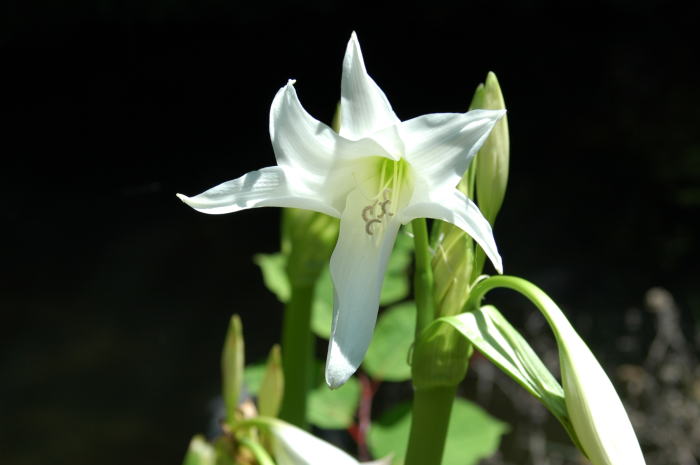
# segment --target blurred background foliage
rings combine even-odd
[[[4,3],[0,22],[3,92],[2,114],[3,274],[0,284],[0,448],[3,464],[179,463],[193,432],[207,430],[219,388],[219,353],[231,312],[240,314],[245,325],[248,361],[264,360],[279,335],[282,305],[265,287],[252,255],[278,251],[278,210],[266,209],[219,217],[196,214],[176,200],[174,192],[193,193],[274,162],[267,129],[268,106],[278,88],[292,77],[308,112],[330,123],[338,97],[342,54],[351,30],[358,32],[369,71],[387,93],[401,119],[432,112],[465,111],[477,83],[491,70],[497,72],[509,110],[512,150],[509,190],[495,230],[507,273],[521,275],[542,287],[561,304],[615,381],[630,408],[650,464],[697,463],[698,369],[700,162],[700,72],[694,26],[698,6],[672,10],[659,1],[615,1],[560,6],[541,0],[488,6],[485,2],[405,2],[399,7],[324,2],[116,1]],[[463,388],[467,396],[511,428],[494,463],[566,463],[565,435],[543,410],[477,357]],[[552,339],[532,310],[506,294],[493,299],[555,364]],[[411,392],[404,383],[387,383],[374,395],[374,417]]]

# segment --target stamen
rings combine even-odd
[[[373,233],[371,229],[372,224],[379,223],[381,223],[381,220],[375,219],[370,219],[372,220],[367,221],[365,229],[367,234],[369,235],[373,235]]]
[[[361,215],[363,219],[365,222],[369,222],[370,220],[371,219],[366,216],[370,215],[374,216],[374,207],[377,205],[378,201],[376,201],[371,205],[369,205],[364,208]]]
[[[386,200],[378,204],[381,206],[382,211],[383,212],[376,217],[381,218],[386,215],[391,216],[394,214],[387,210],[387,205],[391,203],[391,200]]]

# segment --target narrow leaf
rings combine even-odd
[[[477,310],[439,319],[428,331],[433,332],[439,331],[439,324],[449,324],[465,336],[479,351],[542,403],[562,424],[570,435],[575,438],[564,400],[564,392],[561,386],[534,351],[516,329],[511,326],[494,306],[484,306]]]

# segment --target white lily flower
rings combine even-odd
[[[273,454],[277,465],[362,465],[357,460],[342,450],[327,442],[322,440],[307,432],[283,421],[271,418],[259,419],[263,420],[272,437]],[[361,463],[363,465],[391,465],[391,456],[377,461]]]
[[[498,110],[476,110],[466,113],[429,114],[401,122],[394,113],[384,93],[367,73],[357,38],[353,32],[344,57],[341,87],[341,128],[339,134],[312,117],[301,107],[292,80],[275,95],[270,114],[270,134],[278,165],[249,173],[237,179],[223,183],[195,197],[177,196],[198,211],[213,214],[228,213],[255,207],[274,206],[308,209],[340,218],[340,233],[330,264],[335,293],[334,312],[326,368],[326,380],[331,388],[339,387],[354,373],[364,357],[375,326],[384,272],[400,226],[421,217],[438,219],[452,223],[471,235],[483,249],[498,271],[502,273],[502,264],[490,226],[476,205],[455,188],[473,158],[504,111]]]
[[[527,296],[539,307],[554,333],[559,351],[560,367],[566,407],[579,443],[593,465],[645,465],[645,461],[633,428],[621,400],[609,378],[592,352],[554,301],[536,286],[518,278],[509,278],[518,285],[512,288],[516,290],[524,289]]]
[[[565,394],[565,401],[576,435],[593,465],[644,465],[645,461],[633,428],[623,405],[610,380],[597,360],[585,343],[565,319],[560,321],[555,330],[559,335],[560,360],[563,386]]]

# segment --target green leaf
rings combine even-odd
[[[501,436],[509,430],[509,426],[493,417],[476,405],[464,399],[456,398],[453,407],[445,447],[442,465],[471,465],[493,454],[498,447]],[[404,403],[395,406],[381,415],[379,419],[373,423],[368,435],[368,444],[373,455],[379,457],[394,454],[394,465],[403,465],[411,423],[410,404]]]
[[[415,329],[416,309],[414,302],[406,302],[392,307],[383,312],[378,319],[374,334],[363,363],[363,368],[372,378],[381,380],[398,382],[410,379],[411,375],[411,368],[408,362],[409,351],[413,342]]]
[[[402,465],[404,461],[410,429],[411,419],[411,405],[406,402],[395,405],[381,414],[378,419],[373,421],[369,430],[367,438],[370,451],[374,457],[382,457],[393,454],[394,458],[393,465]]]
[[[278,415],[284,392],[284,378],[281,359],[280,346],[276,344],[271,350],[258,395],[258,406],[259,414],[263,416],[274,417]]]
[[[503,116],[493,129],[479,151],[477,156],[478,164],[476,170],[476,190],[478,206],[486,219],[493,225],[500,209],[506,192],[509,168],[509,134],[507,116]],[[493,72],[489,72],[483,88],[483,95],[476,108],[495,110],[506,109],[504,99],[497,77]]]
[[[266,365],[263,363],[254,363],[256,364],[251,364],[245,367],[244,374],[244,381],[247,391],[252,395],[257,395],[260,389],[266,369]]]
[[[183,461],[183,465],[215,465],[217,455],[214,447],[207,442],[202,435],[197,435],[192,438]]]
[[[392,253],[388,262],[381,293],[380,300],[380,305],[388,305],[399,301],[407,297],[410,291],[410,279],[407,271],[412,259],[413,243],[413,238],[403,230],[398,235]]]
[[[316,371],[317,375],[314,389],[309,393],[307,414],[309,422],[318,427],[326,429],[346,429],[353,423],[358,406],[361,392],[361,387],[357,378],[353,376],[342,386],[335,390],[331,390],[324,381],[324,366],[319,362]]]
[[[475,404],[466,400],[457,398],[453,407],[443,459],[443,465],[466,465],[477,464],[481,459],[489,457],[498,449],[502,435],[510,430],[509,425],[493,417],[484,410]]]
[[[333,289],[330,271],[327,265],[316,283],[312,305],[312,313],[311,326],[312,330],[317,336],[329,340],[331,328],[333,311]]]
[[[255,264],[259,266],[262,272],[264,284],[269,290],[275,294],[280,302],[286,303],[289,299],[291,295],[291,286],[286,271],[286,264],[287,260],[286,256],[281,253],[275,253],[273,254],[256,254],[253,259]]]
[[[226,408],[227,415],[226,418],[230,425],[235,419],[235,414],[239,399],[243,381],[244,365],[244,342],[240,317],[234,314],[231,318],[222,353],[221,365],[222,369],[222,394]]]

